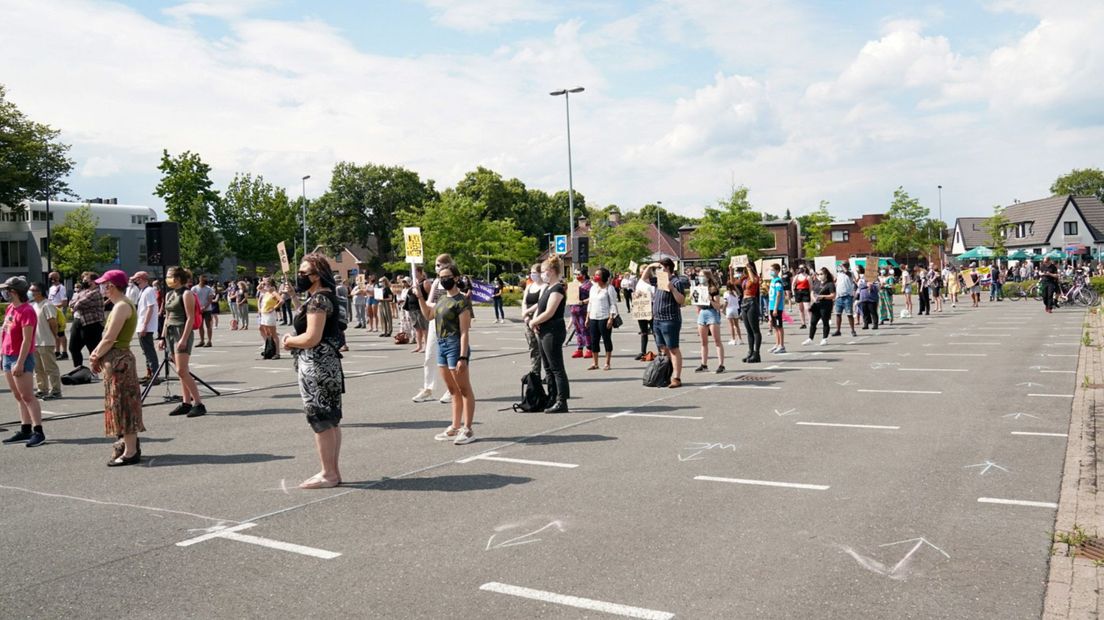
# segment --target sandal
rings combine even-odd
[[[340,480],[336,481],[330,481],[323,478],[319,473],[299,484],[299,488],[304,489],[313,489],[332,488],[341,484]]]
[[[603,366],[603,370],[605,371],[609,371],[611,370],[611,366],[608,364],[607,364]]]
[[[681,379],[677,378],[673,378],[669,384],[669,388],[679,388],[683,386]]]
[[[598,370],[599,368],[599,366],[597,364],[592,366],[587,367],[586,371],[587,370],[589,371],[594,370]]]

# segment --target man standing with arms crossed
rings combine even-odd
[[[156,291],[150,285],[148,272],[140,271],[132,276],[131,280],[139,289],[138,301],[136,305],[138,317],[136,331],[139,335],[139,343],[145,359],[146,374],[139,382],[144,385],[152,381],[157,385],[161,380],[154,376],[159,364],[157,351],[154,340],[154,334],[159,333],[159,326],[158,307]]]

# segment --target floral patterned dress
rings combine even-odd
[[[112,315],[125,306],[129,306],[131,310],[130,316],[125,322],[113,346],[102,358],[102,378],[105,390],[104,412],[105,436],[118,437],[145,431],[142,414],[141,391],[137,371],[137,363],[130,346],[137,324],[138,314],[133,303],[125,298],[112,309]],[[113,319],[109,316],[108,323]]]

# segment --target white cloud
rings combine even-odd
[[[116,159],[110,156],[91,156],[80,167],[79,174],[84,177],[90,177],[90,178],[111,176],[121,171],[121,167]]]
[[[435,21],[442,25],[462,31],[483,31],[492,30],[504,25],[517,22],[541,22],[554,20],[558,14],[556,3],[537,0],[425,0],[427,5],[435,12]]]

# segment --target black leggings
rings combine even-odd
[[[1057,306],[1057,301],[1056,296],[1057,290],[1057,286],[1051,283],[1049,278],[1044,280],[1043,289],[1043,299],[1045,308],[1052,309]]]
[[[877,306],[876,302],[870,301],[864,301],[859,304],[862,315],[864,328],[869,326],[872,322],[874,329],[877,329],[878,325]]]
[[[494,297],[492,298],[495,315],[495,319],[505,319],[505,316],[502,297]]]
[[[598,354],[600,350],[600,346],[599,339],[604,345],[607,353],[613,353],[612,342],[612,330],[608,325],[608,319],[591,319],[588,323],[589,347],[593,354]]]
[[[749,355],[759,356],[762,341],[762,336],[760,326],[760,318],[761,310],[757,299],[753,299],[749,301],[746,300],[742,306],[744,324],[747,334],[749,350]]]
[[[566,339],[566,330],[561,320],[552,319],[547,326],[542,326],[540,337],[540,348],[545,371],[547,376],[551,377],[550,391],[549,398],[552,402],[565,401],[570,397],[570,390],[563,357],[563,346]]]
[[[928,287],[922,286],[919,291],[919,310],[918,315],[926,314],[930,315],[931,300]]]
[[[640,340],[640,351],[641,355],[646,355],[652,329],[652,320],[638,320]]]
[[[78,322],[74,322],[70,335],[69,344],[69,351],[75,368],[83,365],[83,360],[82,348],[86,348],[90,354],[99,344],[101,340],[103,332],[103,322],[98,322],[88,325]]]
[[[811,322],[809,336],[812,340],[815,336],[818,322],[823,322],[823,334],[822,338],[828,338],[830,329],[830,320],[833,308],[833,300],[813,302],[810,306]]]

